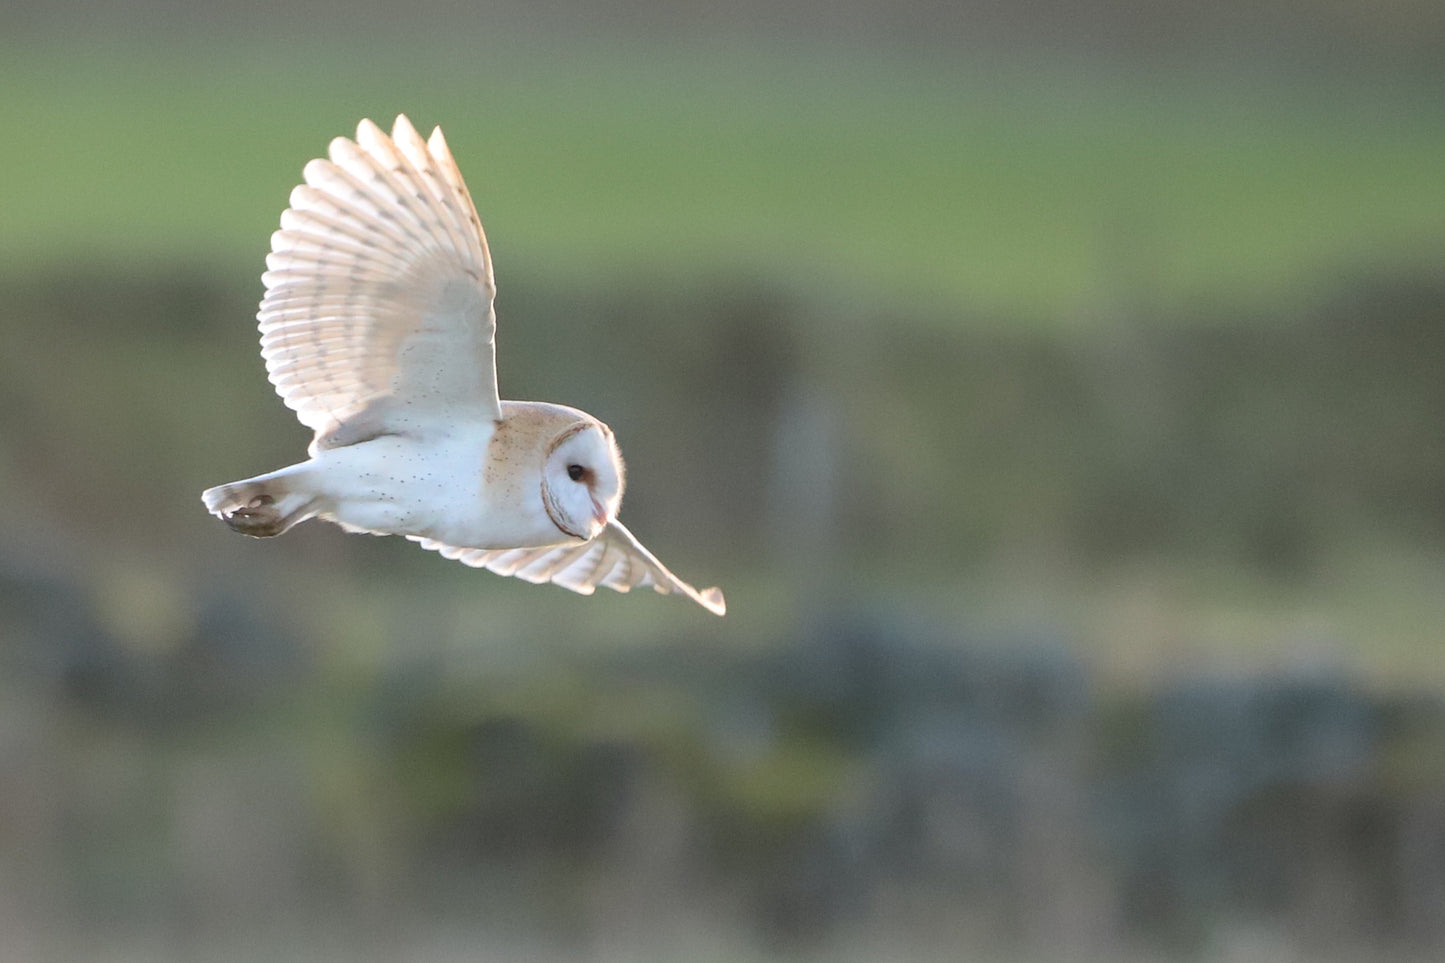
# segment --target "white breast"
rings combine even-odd
[[[478,495],[482,445],[462,437],[471,431],[441,438],[429,437],[424,443],[403,435],[385,435],[355,444],[316,452],[312,462],[316,488],[324,495],[326,510],[322,513],[347,527],[378,533],[411,533],[436,526],[442,519],[477,513],[475,506]]]

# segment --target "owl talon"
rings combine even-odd
[[[273,500],[268,496],[261,496],[249,502],[246,507],[237,509],[223,516],[223,521],[236,532],[253,537],[272,537],[280,534],[287,529],[286,520],[280,512],[270,506]]]
[[[239,533],[253,537],[272,537],[280,534],[290,527],[288,520],[275,505],[275,498],[269,494],[260,494],[253,498],[243,506],[221,516],[227,525]]]

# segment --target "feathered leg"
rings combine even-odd
[[[304,486],[304,465],[294,465],[274,472],[208,489],[201,495],[206,507],[235,531],[251,537],[273,537],[281,534],[317,513],[316,496]]]

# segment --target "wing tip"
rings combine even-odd
[[[386,136],[380,127],[373,121],[369,118],[364,118],[358,122],[355,140],[359,144],[364,142],[364,140],[373,139],[378,136],[382,137]]]
[[[406,113],[398,113],[393,123],[393,140],[399,140],[404,136],[419,136],[414,125]]]
[[[350,141],[342,137],[333,138],[328,148],[328,158],[317,157],[307,162],[303,169],[304,186],[308,186],[319,191],[323,194],[327,194],[323,187],[327,181],[336,177],[337,166],[330,158],[332,150],[339,149],[340,143],[350,144]],[[291,207],[301,206],[294,201],[296,193],[303,185],[293,189]]]
[[[724,616],[726,612],[726,604],[724,596],[720,588],[714,586],[700,590],[697,595],[699,603],[718,616]]]
[[[359,153],[364,153],[359,144],[362,134],[358,129],[358,140],[353,140],[344,136],[333,137],[328,144],[327,152],[330,160],[335,164],[344,166],[346,159]]]
[[[432,130],[426,142],[429,151],[439,163],[456,163],[452,159],[450,149],[441,127],[437,124]]]

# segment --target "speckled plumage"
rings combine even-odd
[[[448,558],[536,582],[550,581],[586,595],[600,584],[621,591],[640,586],[684,594],[720,615],[725,607],[718,589],[696,590],[670,573],[616,518],[624,485],[623,464],[610,428],[584,412],[560,405],[499,400],[495,370],[495,284],[490,254],[475,208],[439,128],[425,142],[403,115],[389,137],[370,121],[360,123],[355,141],[336,137],[326,158],[310,161],[273,238],[258,317],[265,368],[279,395],[314,434],[307,461],[202,493],[207,508],[242,534],[272,537],[313,516],[330,520],[351,531],[402,535]]]

